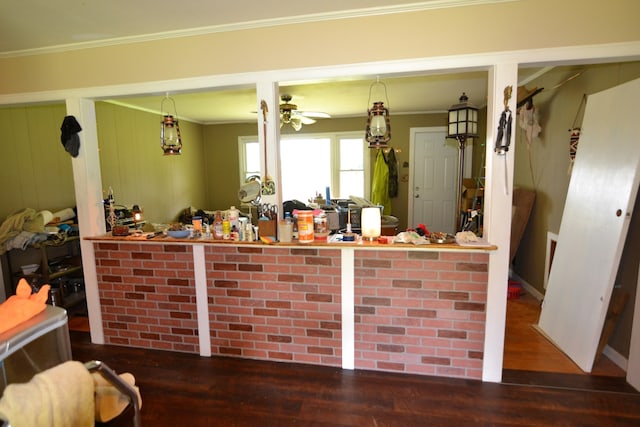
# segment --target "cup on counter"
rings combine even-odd
[[[279,241],[284,243],[288,243],[292,241],[293,235],[293,225],[291,221],[280,220],[278,224],[278,229]]]
[[[199,216],[194,216],[192,219],[192,224],[194,232],[194,233],[199,234],[201,234],[202,230],[202,218]]]

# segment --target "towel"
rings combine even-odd
[[[75,361],[68,361],[35,375],[30,382],[21,384],[12,384],[8,385],[0,402],[0,416],[10,421],[12,427],[32,427],[37,426],[60,427],[88,427],[94,425],[94,383],[91,375],[82,363]]]

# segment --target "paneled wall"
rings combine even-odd
[[[114,190],[116,203],[128,206],[137,204],[143,207],[145,219],[150,222],[165,223],[176,220],[182,210],[191,206],[201,207],[206,206],[204,142],[202,126],[185,121],[180,121],[180,125],[183,142],[182,156],[164,156],[160,144],[160,119],[158,115],[131,109],[103,102],[97,102],[96,109],[103,189],[105,196],[110,186]],[[161,100],[159,96],[158,107]]]
[[[63,208],[75,206],[75,199],[71,157],[65,150],[60,141],[60,127],[66,112],[64,104],[54,104],[23,107],[0,108],[0,121],[3,125],[3,148],[0,160],[0,220],[25,208],[55,211]]]

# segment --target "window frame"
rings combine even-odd
[[[332,193],[339,194],[340,186],[340,175],[342,171],[358,171],[361,169],[341,169],[340,160],[340,141],[344,139],[362,139],[364,193],[363,198],[370,198],[371,180],[371,158],[368,145],[366,142],[362,131],[344,131],[342,132],[329,132],[281,135],[279,139],[317,139],[322,138],[330,140],[331,184]],[[239,172],[240,186],[246,182],[247,172],[246,168],[247,164],[247,154],[246,145],[250,143],[259,143],[259,139],[258,135],[238,136],[239,162]],[[261,176],[263,172],[261,170],[256,173]],[[278,154],[279,162],[281,156]]]

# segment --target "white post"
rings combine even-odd
[[[282,192],[280,170],[279,144],[280,132],[279,122],[280,118],[279,105],[279,88],[276,82],[269,81],[267,82],[258,82],[256,86],[257,92],[258,129],[261,148],[261,164],[263,169],[266,165],[266,171],[262,171],[262,179],[264,180],[266,172],[275,182],[275,195],[267,195],[263,194],[262,199],[264,203],[274,204],[277,206],[282,206]],[[265,101],[268,109],[266,127],[264,125],[261,101]]]
[[[341,251],[341,308],[342,330],[342,368],[353,370],[355,365],[355,319],[354,315],[355,311],[354,288],[354,248],[343,248]]]
[[[503,355],[506,320],[506,302],[509,268],[514,156],[515,142],[517,83],[518,63],[497,64],[489,70],[489,79],[487,113],[486,172],[484,219],[484,234],[490,242],[499,248],[495,251],[490,252],[489,261],[484,352],[483,367],[483,381],[500,382],[502,378]],[[511,136],[511,147],[505,155],[499,155],[494,151],[499,121],[504,109],[504,91],[507,86],[512,86],[512,95],[508,103],[512,115]]]
[[[83,270],[85,282],[86,296],[92,343],[104,344],[104,336],[98,290],[95,257],[92,242],[84,241],[83,237],[104,234],[106,230],[104,212],[100,164],[98,150],[98,139],[94,101],[85,99],[66,99],[67,115],[74,115],[83,130],[79,132],[80,142],[79,155],[72,160],[76,204],[78,212],[78,223],[80,232]]]

